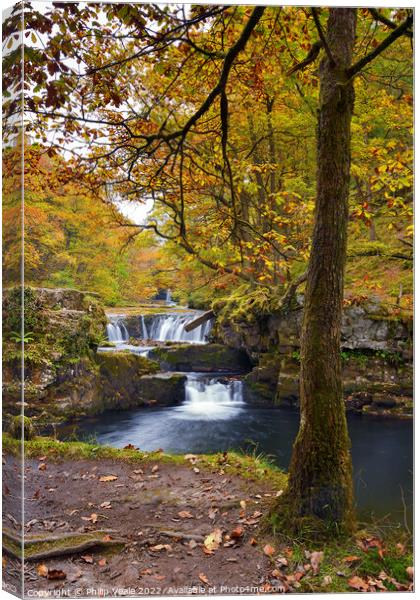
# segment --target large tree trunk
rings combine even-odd
[[[290,468],[288,497],[295,517],[315,516],[325,522],[338,524],[341,529],[349,529],[352,523],[353,503],[350,447],[342,391],[340,345],[344,271],[346,254],[350,160],[350,128],[354,97],[353,84],[346,79],[345,70],[350,67],[355,37],[356,9],[330,8],[326,39],[335,63],[331,63],[326,53],[320,64],[320,95],[318,125],[317,192],[313,238],[308,270],[301,343],[300,401],[301,411],[300,429],[294,445]]]

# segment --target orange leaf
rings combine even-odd
[[[40,564],[39,566],[38,564],[37,571],[38,575],[43,577],[47,577],[48,573],[48,569],[46,565],[44,564]]]
[[[353,588],[359,591],[368,591],[369,587],[368,583],[366,582],[361,578],[357,576],[354,576],[348,580],[348,585]]]
[[[231,532],[230,537],[234,539],[236,539],[241,538],[244,534],[244,530],[242,527],[238,526]]]
[[[89,564],[93,564],[93,556],[91,555],[82,555],[81,557],[83,561]]]
[[[181,511],[177,513],[180,518],[187,519],[191,519],[195,517],[189,512],[187,511]]]
[[[268,544],[264,546],[263,550],[264,554],[270,557],[274,555],[275,553],[275,549],[269,544]]]
[[[203,583],[208,584],[209,584],[209,581],[206,575],[202,573],[200,573],[199,576],[199,578]]]

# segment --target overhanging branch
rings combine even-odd
[[[353,77],[387,48],[395,41],[409,30],[413,23],[413,16],[411,13],[404,22],[390,33],[376,48],[348,69],[346,73],[349,78]]]

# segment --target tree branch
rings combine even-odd
[[[380,54],[396,40],[407,32],[413,23],[413,16],[411,13],[404,22],[390,33],[387,38],[372,51],[348,69],[346,73],[349,78],[353,77]]]
[[[397,28],[397,24],[380,13],[378,9],[372,8],[367,8],[374,19],[374,20],[378,21],[384,24],[388,27],[394,30]],[[413,32],[408,30],[404,33],[409,37],[413,38]]]
[[[311,13],[315,22],[316,27],[321,41],[327,55],[331,64],[335,66],[335,62],[331,51],[329,47],[326,39],[318,16],[318,12],[316,7],[311,7]]]
[[[320,50],[322,46],[322,42],[319,40],[313,44],[307,55],[305,59],[288,70],[286,73],[289,76],[294,73],[303,69],[310,64],[315,61],[319,54]]]

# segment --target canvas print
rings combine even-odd
[[[413,8],[156,3],[24,1],[3,12],[3,590],[21,598],[147,597],[413,591],[413,167]]]

